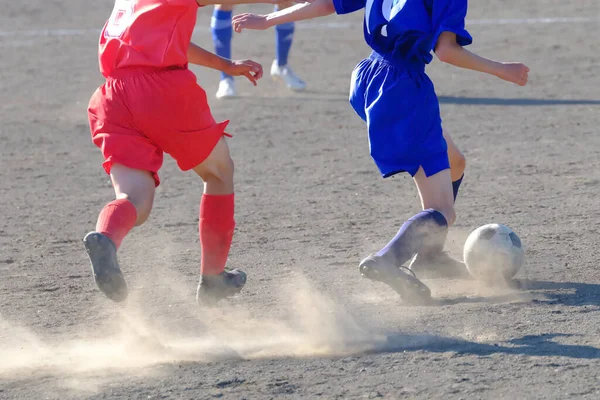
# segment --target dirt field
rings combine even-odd
[[[224,102],[211,101],[216,117],[231,120],[231,149],[237,168],[237,227],[230,263],[250,273],[244,294],[211,311],[197,308],[194,298],[200,260],[197,227],[201,181],[166,159],[151,220],[126,238],[119,255],[132,292],[127,304],[119,307],[103,297],[93,282],[81,239],[93,227],[98,211],[114,194],[100,165],[102,156],[90,141],[86,112],[89,96],[102,81],[96,59],[97,34],[112,7],[112,1],[34,0],[3,4],[0,23],[0,398],[55,399],[80,398],[245,398],[439,398],[484,399],[600,398],[600,274],[597,255],[600,224],[600,88],[600,3],[596,0],[472,1],[468,26],[475,39],[472,49],[492,58],[525,62],[531,67],[530,86],[523,88],[435,62],[428,69],[441,98],[444,125],[467,155],[468,167],[457,205],[459,218],[448,247],[458,255],[469,231],[485,223],[507,223],[521,236],[527,251],[527,267],[519,273],[525,290],[490,289],[471,281],[427,280],[439,304],[428,307],[407,307],[386,287],[361,280],[357,266],[362,257],[382,245],[418,207],[415,187],[405,175],[382,181],[369,157],[365,128],[346,101],[350,74],[355,64],[369,53],[362,40],[361,15],[328,18],[299,25],[291,58],[295,70],[308,81],[310,91],[295,96],[266,77],[256,89],[239,79],[240,99]],[[268,69],[274,53],[272,32],[247,32],[234,38],[234,56],[259,60]],[[212,49],[208,25],[212,8],[201,9],[195,41]],[[200,82],[213,99],[218,73],[195,68]]]

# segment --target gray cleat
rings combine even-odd
[[[399,268],[392,263],[380,256],[370,255],[361,262],[359,266],[361,275],[366,278],[375,281],[384,283],[389,286],[400,295],[403,300],[408,303],[418,305],[428,304],[431,300],[431,292],[429,288],[417,278],[411,271],[404,267]]]
[[[116,246],[110,238],[98,232],[90,232],[85,236],[83,240],[86,251],[90,260],[95,281],[99,289],[110,299],[116,302],[121,302],[125,300],[128,294],[127,285],[118,263]]]
[[[466,267],[465,263],[455,259],[446,252],[437,252],[434,254],[427,255],[423,254],[418,254],[415,256],[410,264],[409,269],[420,276],[424,276],[428,278],[443,278],[466,279],[470,277],[470,275]]]
[[[219,300],[235,295],[241,291],[245,284],[247,279],[246,273],[238,269],[228,270],[227,269],[220,274],[212,276],[206,275],[201,275],[199,284],[197,290],[197,294],[196,299],[198,304],[202,306],[212,306],[217,304]]]

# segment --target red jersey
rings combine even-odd
[[[112,14],[102,30],[99,45],[99,53],[100,71],[107,78],[117,69],[131,67],[150,67],[163,68],[177,66],[183,67],[187,65],[187,51],[196,22],[198,5],[195,0],[116,0]]]

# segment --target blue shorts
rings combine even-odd
[[[374,53],[368,58],[360,62],[353,71],[350,93],[350,102],[357,114],[367,123],[370,151],[372,157],[384,178],[402,172],[409,172],[413,177],[421,166],[426,175],[430,176],[449,168],[447,145],[442,132],[439,104],[432,82],[424,72],[424,65],[412,66],[406,68],[396,65]]]

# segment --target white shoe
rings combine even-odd
[[[216,94],[216,99],[227,98],[231,98],[237,96],[234,79],[230,77],[226,77],[220,81],[218,90]]]
[[[288,88],[294,91],[303,91],[306,87],[306,83],[296,75],[292,69],[288,66],[279,66],[276,59],[274,60],[270,72],[272,77],[276,80],[280,80],[284,82]]]

